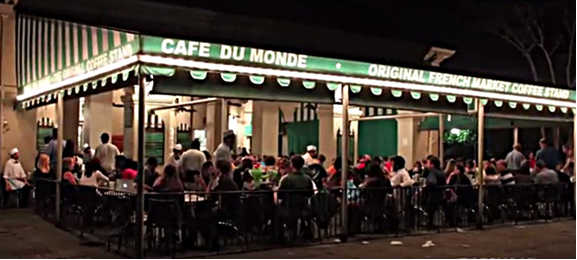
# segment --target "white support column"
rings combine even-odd
[[[63,102],[63,106],[64,106],[63,110],[66,111],[66,117],[63,118],[63,123],[62,127],[63,135],[65,140],[71,140],[77,145],[76,148],[82,147],[80,146],[83,145],[78,143],[79,111],[80,113],[79,106],[79,99],[70,99],[72,100],[67,100]]]
[[[513,130],[513,140],[514,138],[513,144],[515,145],[519,143],[519,128],[517,127],[516,126]]]
[[[84,137],[88,137],[87,141],[91,147],[96,148],[100,143],[100,135],[105,132],[112,134],[114,120],[111,120],[111,115],[113,115],[113,94],[111,90],[107,92],[91,96],[86,98],[87,103],[87,114],[85,117],[85,128],[86,133]]]
[[[58,127],[57,136],[57,157],[56,178],[57,182],[56,183],[56,200],[55,207],[56,222],[59,223],[61,219],[61,214],[60,210],[61,208],[60,204],[61,200],[61,186],[60,184],[62,179],[63,169],[63,135],[64,111],[63,107],[64,107],[63,97],[64,93],[59,91],[57,101],[57,129]]]
[[[266,155],[278,155],[278,142],[279,128],[278,105],[274,103],[262,101],[253,101],[252,120],[252,145],[251,152],[255,155],[261,156]]]
[[[224,99],[220,99],[220,100],[216,102],[208,103],[206,109],[206,125],[207,151],[213,152],[216,148],[222,141],[222,136],[223,132],[227,130],[227,122],[228,118],[226,109],[223,110],[223,107],[226,107],[226,102]]]
[[[400,118],[396,118],[397,124],[397,154],[403,157],[407,163],[407,165],[411,165],[414,161],[415,157],[414,155],[417,148],[415,137],[417,129],[417,124],[415,124],[415,118],[411,117],[404,117]],[[399,111],[399,115],[409,115],[414,113],[408,111]]]
[[[145,177],[144,173],[145,147],[145,127],[144,122],[146,117],[145,113],[146,97],[145,79],[141,74],[139,78],[138,99],[138,139],[137,143],[138,147],[137,157],[138,165],[138,174],[143,177],[139,179],[139,185],[137,185],[137,209],[136,215],[137,233],[138,237],[136,242],[137,256],[139,258],[144,258],[144,189]]]
[[[342,126],[341,149],[342,166],[341,177],[342,192],[341,205],[341,214],[342,230],[341,239],[343,242],[346,241],[348,234],[348,211],[347,188],[348,166],[349,134],[349,117],[348,113],[349,105],[349,85],[343,85],[342,90]]]
[[[326,157],[328,162],[331,162],[337,155],[337,151],[336,136],[334,133],[334,124],[333,120],[334,115],[333,110],[333,105],[326,105],[322,104],[318,106],[319,131],[318,133],[319,141],[319,145],[318,150],[319,154],[324,154]]]
[[[476,178],[478,186],[478,200],[477,223],[477,227],[482,229],[483,221],[483,197],[484,199],[483,192],[484,179],[483,176],[483,166],[484,144],[484,122],[485,118],[484,111],[484,106],[480,99],[476,99],[478,112],[477,116],[478,126],[478,164],[477,162],[478,168],[477,176]]]
[[[124,121],[123,128],[123,152],[126,157],[131,159],[135,159],[135,151],[136,147],[135,143],[136,133],[136,129],[134,126],[135,117],[134,116],[134,107],[135,103],[133,99],[134,87],[131,86],[124,88],[124,94],[121,98],[124,106],[123,115],[124,113],[123,120]]]

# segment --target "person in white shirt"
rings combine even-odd
[[[197,171],[200,173],[203,164],[206,162],[206,158],[203,152],[200,151],[200,143],[199,139],[194,139],[191,144],[191,148],[182,154],[179,161],[177,169],[182,177],[192,177],[190,176],[185,176],[189,173]]]
[[[98,167],[96,162],[92,161],[91,161],[86,164],[85,171],[82,175],[79,181],[80,186],[81,185],[98,187],[100,183],[109,181],[109,178],[96,169],[98,168]]]
[[[168,166],[169,165],[172,165],[178,168],[179,162],[183,153],[183,148],[181,144],[176,144],[173,148],[173,152],[169,157],[167,161]]]
[[[5,179],[6,183],[6,191],[13,191],[20,190],[21,200],[20,199],[22,207],[27,207],[28,196],[30,188],[28,181],[28,175],[21,164],[19,160],[19,152],[18,148],[13,148],[10,152],[10,159],[6,162],[3,174],[3,178]]]
[[[405,168],[405,161],[403,157],[401,156],[397,156],[393,158],[392,162],[392,166],[393,170],[392,175],[390,178],[391,186],[394,187],[400,186],[401,187],[406,187],[410,186],[414,184],[414,182]]]
[[[223,135],[223,141],[217,148],[214,152],[214,160],[215,162],[220,160],[231,161],[232,161],[232,151],[234,147],[236,140],[236,136],[232,130],[227,130]]]
[[[94,158],[98,160],[102,169],[106,171],[106,174],[109,174],[115,170],[115,160],[116,156],[120,155],[118,148],[113,144],[109,143],[110,137],[108,133],[102,133],[101,138],[102,143],[97,147],[95,153]]]
[[[303,158],[305,162],[305,166],[308,166],[314,164],[317,156],[317,147],[313,145],[308,145],[307,148],[307,152],[301,157]]]

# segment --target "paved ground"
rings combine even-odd
[[[220,255],[219,258],[575,258],[576,241],[575,220],[554,223],[509,227],[494,228],[482,231],[468,231],[461,233],[445,233],[387,239],[371,240],[366,246],[359,241],[339,244],[332,244],[307,247],[278,249],[240,254]],[[118,256],[106,252],[103,246],[87,246],[77,237],[58,228],[36,216],[29,210],[15,210],[0,210],[0,258],[117,258]],[[429,248],[420,247],[426,240],[431,240],[437,245]],[[402,241],[404,245],[398,246],[389,245],[392,240]]]
[[[446,233],[388,239],[370,240],[368,245],[363,245],[361,241],[341,244],[324,245],[302,248],[279,249],[249,253],[217,256],[221,258],[332,258],[576,258],[576,244],[575,221],[560,222],[545,224],[538,224],[523,226],[494,228],[481,231],[468,231],[461,233]],[[431,240],[435,243],[434,247],[425,248],[421,247],[427,240]],[[403,246],[391,246],[390,241],[403,241]]]
[[[109,253],[102,247],[92,246],[92,247],[83,245],[82,241],[73,235],[57,228],[53,225],[32,214],[31,210],[23,209],[0,209],[0,258],[115,258],[119,257]]]

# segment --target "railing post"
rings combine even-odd
[[[64,117],[63,106],[63,92],[58,92],[57,97],[57,151],[56,179],[55,210],[55,215],[56,223],[60,224],[61,218],[61,185],[63,170],[63,121]]]
[[[478,97],[476,100],[477,104],[478,138],[478,168],[477,173],[478,197],[477,225],[477,228],[481,229],[483,226],[483,209],[484,205],[483,200],[484,196],[483,187],[484,183],[483,172],[483,165],[484,143],[484,121],[485,117],[484,110],[484,106],[481,101]]]
[[[342,124],[341,147],[341,152],[342,166],[341,173],[342,199],[341,204],[342,226],[342,230],[341,239],[343,242],[347,240],[348,234],[348,207],[347,194],[348,166],[349,126],[349,118],[348,114],[349,104],[349,85],[343,85],[342,90]]]
[[[145,98],[146,92],[144,75],[139,73],[138,77],[139,83],[138,96],[139,94],[138,105],[138,151],[137,155],[139,182],[137,186],[137,212],[136,216],[137,232],[138,238],[136,242],[137,252],[138,258],[144,258],[144,191],[143,189],[145,181],[144,168],[144,161],[145,145],[144,147],[145,133],[144,123],[145,115]]]
[[[439,143],[439,157],[438,157],[442,168],[445,164],[444,159],[444,142],[445,122],[445,117],[443,114],[439,114],[438,118],[439,122],[438,132],[439,138],[438,137]]]

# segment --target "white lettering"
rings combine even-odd
[[[174,41],[170,39],[164,39],[161,44],[161,50],[163,53],[172,54],[174,50]]]
[[[261,63],[263,62],[264,51],[260,49],[251,49],[250,57],[250,61],[252,62],[256,62]]]
[[[220,58],[223,59],[230,59],[232,56],[232,47],[227,45],[221,45]]]
[[[210,57],[210,43],[200,43],[200,45],[198,55],[202,57]]]

